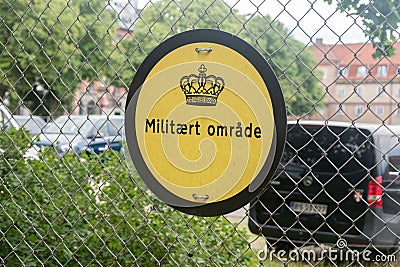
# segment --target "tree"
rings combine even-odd
[[[89,79],[90,80],[103,80],[103,78],[110,78],[108,73],[112,72],[112,68],[109,62],[112,53],[115,48],[115,32],[118,26],[117,24],[116,13],[112,10],[106,8],[106,1],[102,0],[92,0],[90,1],[72,1],[71,5],[75,12],[76,20],[73,27],[71,27],[71,38],[76,46],[75,54],[77,59],[74,63],[77,75],[81,80]]]
[[[393,56],[395,52],[395,48],[393,46],[399,37],[398,26],[400,22],[400,0],[372,0],[368,1],[356,0],[343,0],[341,1],[337,1],[337,7],[341,12],[345,12],[349,15],[356,15],[360,17],[365,27],[365,35],[369,38],[372,43],[374,48],[376,49],[373,55],[376,58],[384,56]],[[327,3],[332,4],[333,0],[325,0]]]
[[[313,73],[314,65],[311,54],[303,44],[290,37],[287,29],[280,22],[271,22],[271,18],[259,14],[247,15],[241,14],[221,0],[210,2],[204,0],[154,1],[142,11],[130,38],[124,38],[118,42],[114,41],[115,30],[118,25],[115,11],[107,9],[104,0],[70,1],[66,6],[64,0],[41,1],[33,0],[27,6],[24,0],[16,0],[0,6],[0,18],[2,18],[0,41],[1,48],[0,53],[0,98],[7,92],[12,100],[12,110],[21,102],[27,105],[34,113],[43,115],[63,113],[71,101],[77,84],[83,80],[106,80],[114,85],[128,87],[137,68],[147,55],[162,41],[182,31],[199,28],[215,28],[237,35],[254,45],[264,56],[278,75],[291,114],[308,114],[322,104],[322,92]],[[48,93],[39,92],[42,86]]]
[[[316,65],[312,51],[302,43],[289,36],[288,31],[283,24],[277,21],[271,22],[270,16],[261,16],[257,15],[250,18],[245,25],[246,30],[239,33],[240,36],[255,47],[265,57],[277,76],[283,92],[288,108],[289,115],[300,115],[304,114],[309,115],[314,112],[317,108],[323,105],[323,93],[322,88],[318,83],[319,73],[314,73],[313,69]]]
[[[103,0],[96,0],[81,2],[73,1],[65,6],[65,0],[55,0],[49,1],[31,0],[28,6],[24,0],[17,0],[0,6],[0,16],[3,20],[3,33],[0,37],[0,72],[2,76],[0,82],[3,94],[7,91],[11,98],[12,110],[21,102],[26,105],[35,113],[41,115],[58,114],[63,113],[70,103],[77,84],[87,77],[94,79],[102,78],[109,70],[108,58],[113,48],[112,44],[113,28],[116,23],[111,11],[105,9],[105,4]]]
[[[120,51],[128,57],[134,68],[137,68],[147,55],[162,41],[180,32],[192,29],[203,28],[210,28],[219,29],[239,36],[254,46],[266,58],[278,77],[285,96],[290,115],[309,114],[322,104],[323,93],[313,72],[315,64],[311,53],[305,45],[290,37],[287,29],[280,22],[271,22],[270,17],[257,14],[249,15],[241,14],[221,0],[211,2],[205,1],[178,0],[180,1],[157,1],[142,10],[131,39],[122,40],[118,45]],[[121,77],[127,84],[133,77],[133,70],[128,75]]]

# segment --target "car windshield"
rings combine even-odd
[[[90,121],[87,117],[77,118],[72,118],[74,117],[69,118],[68,116],[62,116],[57,119],[52,123],[47,126],[44,131],[44,133],[51,134],[73,134],[75,135],[79,133],[85,134],[89,129],[93,127],[94,122]]]
[[[369,167],[373,166],[373,161],[374,154],[371,137],[369,131],[361,129],[338,127],[323,127],[315,125],[288,125],[287,142],[282,160],[283,165],[290,164],[294,164],[299,166],[312,167],[315,172],[336,172],[339,168],[343,172],[347,172],[356,171],[363,166]]]

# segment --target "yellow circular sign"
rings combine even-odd
[[[173,37],[161,47],[157,54],[149,57],[153,64],[143,63],[135,77],[128,98],[126,114],[126,135],[130,154],[140,175],[153,192],[163,201],[188,213],[209,216],[227,212],[251,200],[270,177],[272,169],[276,167],[282,152],[282,147],[277,145],[278,138],[277,133],[282,133],[282,127],[276,127],[276,117],[286,122],[286,117],[280,118],[284,104],[279,85],[266,62],[254,64],[254,54],[235,49],[235,42],[231,42],[227,45],[217,37],[226,33],[209,30],[198,30],[181,34],[175,42]],[[206,31],[218,36],[209,41],[191,41],[198,31],[202,32]],[[280,99],[278,114],[274,114],[276,99]],[[274,81],[268,85],[265,79],[271,77]],[[220,207],[218,211],[209,211],[210,207]],[[268,66],[266,70],[260,70],[260,66]]]

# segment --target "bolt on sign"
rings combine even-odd
[[[169,205],[185,213],[202,216],[213,216],[225,214],[241,207],[249,202],[265,188],[279,164],[286,138],[286,111],[283,96],[277,79],[267,62],[254,48],[241,39],[225,32],[213,30],[193,30],[176,35],[162,43],[151,52],[139,68],[130,87],[126,103],[125,124],[126,138],[130,156],[139,174],[150,189],[157,197]]]

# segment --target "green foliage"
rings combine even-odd
[[[394,43],[397,41],[398,35],[398,28],[400,21],[400,0],[372,0],[368,1],[356,0],[344,0],[342,1],[337,1],[337,5],[338,9],[351,15],[360,16],[365,27],[365,36],[370,39],[375,49],[375,53],[372,55],[376,58],[384,56],[392,57],[395,53]],[[332,0],[324,0],[330,4],[332,4]]]
[[[39,265],[54,266],[58,265],[69,266],[132,266],[172,266],[181,265],[186,266],[214,264],[220,266],[247,265],[251,260],[245,233],[228,222],[224,217],[202,218],[184,215],[159,202],[135,183],[138,177],[130,174],[124,161],[114,151],[108,151],[106,155],[78,158],[67,154],[62,159],[49,150],[40,153],[40,159],[24,159],[23,155],[32,142],[24,131],[14,130],[8,133],[0,131],[0,259],[5,266],[35,266]]]
[[[316,64],[314,58],[312,51],[302,43],[290,37],[288,31],[283,24],[277,21],[271,22],[270,17],[257,16],[253,16],[246,23],[246,31],[239,32],[239,36],[255,47],[267,60],[277,76],[284,95],[285,100],[288,107],[288,113],[291,115],[312,114],[316,109],[324,104],[322,87],[318,83],[318,77],[319,73],[313,73],[313,69]],[[269,30],[266,30],[266,25],[268,25]]]
[[[56,0],[48,1],[36,0],[30,1],[28,6],[25,0],[7,1],[7,2],[0,6],[0,17],[3,21],[1,25],[0,44],[2,48],[0,52],[0,72],[2,76],[0,80],[0,88],[9,92],[12,103],[11,109],[15,108],[19,100],[23,100],[25,105],[38,115],[61,114],[68,107],[78,83],[87,78],[100,80],[111,70],[107,60],[113,50],[112,41],[113,32],[115,28],[115,13],[106,9],[104,0],[80,1],[72,1],[66,6],[64,0]],[[37,91],[38,83],[45,89],[47,93]]]

